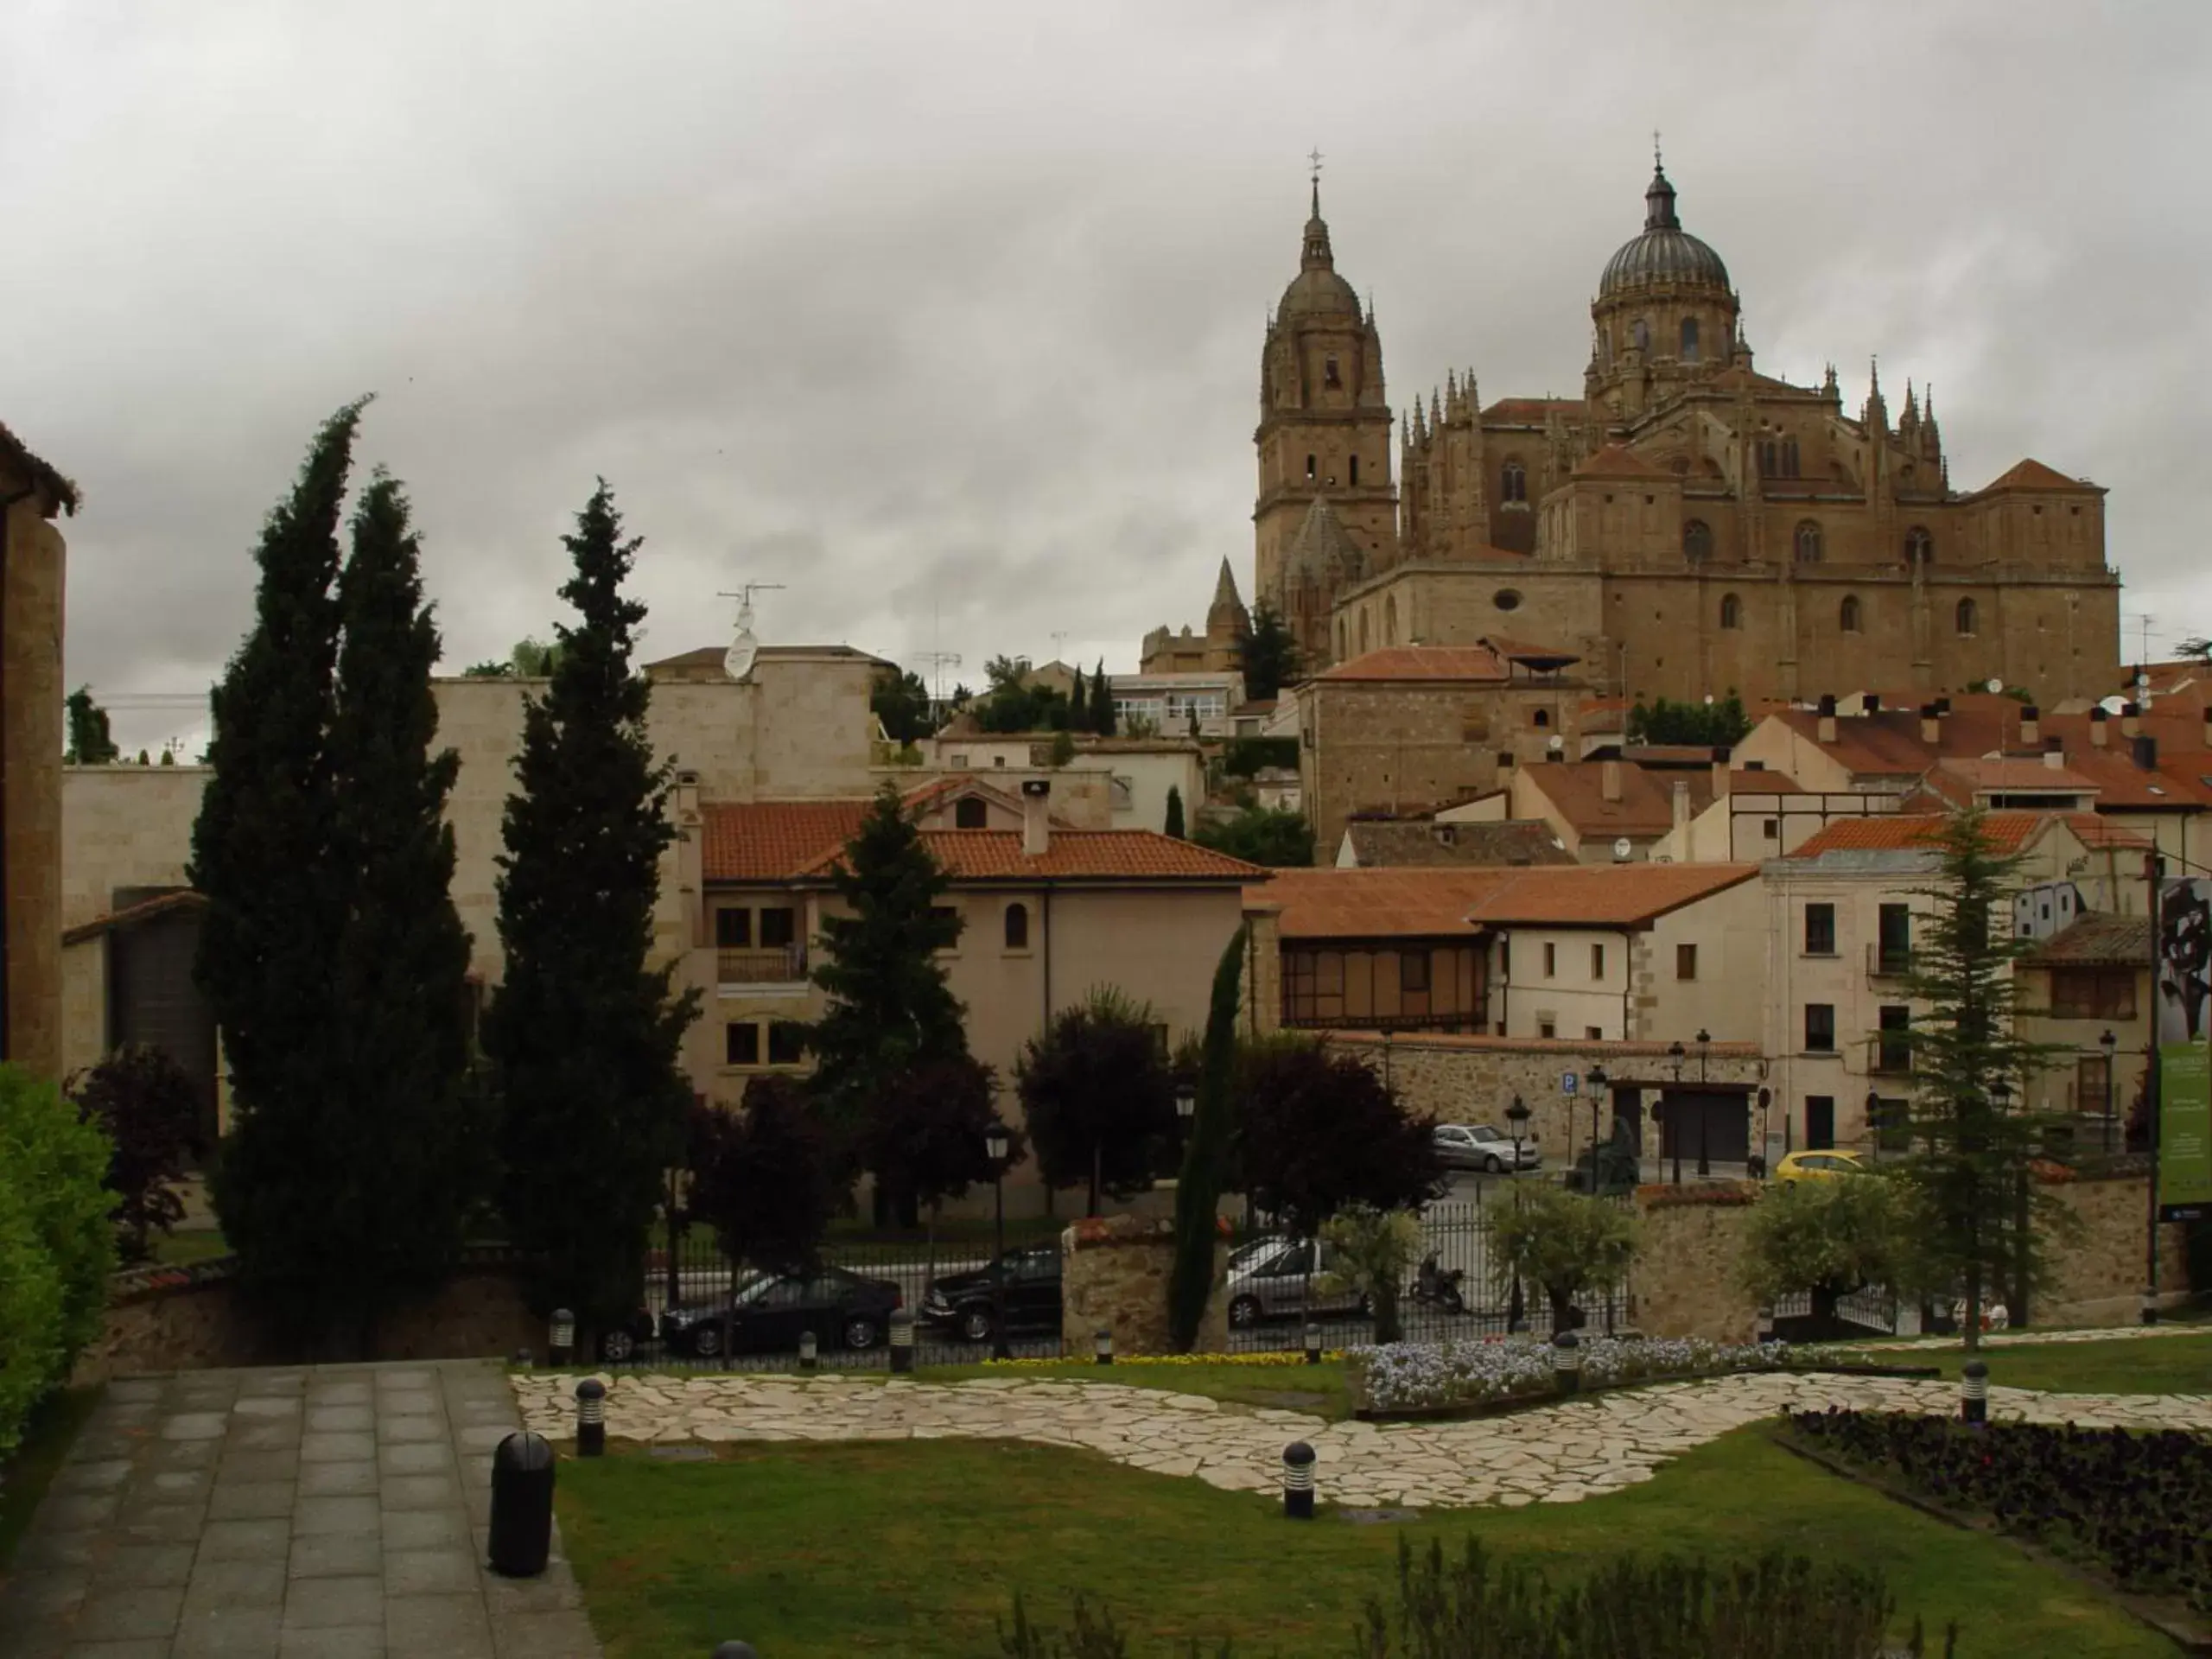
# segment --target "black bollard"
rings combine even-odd
[[[603,1454],[606,1439],[604,1415],[605,1387],[594,1377],[587,1377],[577,1384],[575,1393],[578,1407],[576,1450],[579,1457],[596,1457]]]
[[[798,1341],[798,1368],[801,1371],[812,1372],[818,1368],[818,1340],[815,1332],[810,1329],[801,1332]]]
[[[1093,1343],[1095,1363],[1101,1365],[1109,1365],[1114,1363],[1114,1342],[1111,1328],[1101,1327],[1096,1331]]]
[[[1286,1519],[1309,1520],[1314,1517],[1315,1491],[1314,1465],[1317,1455],[1311,1445],[1301,1440],[1288,1445],[1282,1454],[1283,1510]]]
[[[549,1337],[550,1363],[556,1367],[566,1366],[573,1360],[575,1322],[572,1311],[563,1307],[556,1309],[550,1316]]]
[[[1967,1424],[1979,1426],[1986,1424],[1988,1365],[1978,1358],[1967,1363],[1962,1369],[1961,1407],[1961,1420]]]
[[[556,1460],[546,1440],[527,1430],[508,1434],[493,1452],[488,1554],[492,1569],[507,1577],[533,1577],[544,1572],[550,1554]]]
[[[912,1313],[902,1308],[893,1311],[889,1321],[889,1369],[893,1374],[910,1375],[914,1369],[914,1321]]]
[[[713,1653],[712,1659],[759,1659],[756,1651],[751,1644],[741,1641],[728,1641],[719,1644]]]
[[[1553,1338],[1554,1361],[1555,1385],[1560,1394],[1572,1394],[1580,1391],[1581,1357],[1579,1338],[1573,1331],[1567,1330],[1557,1332]]]

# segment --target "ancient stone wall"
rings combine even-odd
[[[2068,1181],[2050,1188],[2082,1224],[2082,1235],[2076,1242],[2058,1242],[2052,1249],[2054,1274],[2041,1305],[2030,1308],[2034,1324],[2073,1326],[2128,1324],[2139,1319],[2147,1262],[2148,1198],[2144,1179],[2133,1178]],[[2171,1306],[2189,1285],[2184,1249],[2184,1229],[2177,1223],[2159,1227],[2159,1281],[2162,1302]]]
[[[1159,1355],[1175,1351],[1169,1338],[1168,1287],[1175,1253],[1173,1219],[1149,1220],[1122,1216],[1083,1220],[1063,1232],[1063,1338],[1067,1353],[1078,1357],[1091,1355],[1097,1331],[1111,1331],[1116,1355]],[[1227,1351],[1226,1313],[1220,1290],[1226,1276],[1227,1245],[1223,1242],[1214,1250],[1213,1287],[1192,1351],[1217,1354]]]

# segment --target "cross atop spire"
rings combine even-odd
[[[1319,217],[1319,182],[1323,168],[1324,156],[1317,147],[1309,153],[1308,158],[1311,168],[1312,198],[1312,211],[1314,217]]]
[[[1653,134],[1654,143],[1655,171],[1663,171],[1663,166],[1661,146],[1661,137],[1660,130],[1655,127]]]

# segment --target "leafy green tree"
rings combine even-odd
[[[149,1257],[149,1234],[156,1228],[167,1235],[186,1211],[175,1187],[198,1133],[200,1099],[190,1078],[164,1049],[130,1044],[89,1069],[73,1075],[64,1087],[80,1116],[98,1125],[112,1148],[104,1183],[111,1195],[122,1255],[127,1262],[143,1262]]]
[[[1177,839],[1185,839],[1184,805],[1179,786],[1171,785],[1167,794],[1165,816],[1164,832],[1166,836]]]
[[[1240,1058],[1237,1083],[1242,1105],[1233,1160],[1252,1203],[1295,1236],[1312,1238],[1329,1217],[1356,1202],[1382,1211],[1420,1207],[1442,1190],[1428,1122],[1414,1117],[1370,1067],[1351,1055],[1334,1054],[1303,1036],[1283,1036],[1249,1045]]]
[[[346,885],[338,879],[329,739],[340,631],[338,526],[361,404],[340,409],[317,434],[290,494],[269,515],[261,537],[254,626],[213,692],[209,778],[194,830],[189,880],[206,898],[196,973],[222,1034],[231,1081],[232,1128],[211,1177],[211,1196],[248,1292],[286,1320],[320,1323],[312,1288],[316,1238],[329,1224],[339,1189],[364,1185],[374,1160],[334,1170],[322,1107],[335,1070],[334,944],[350,920]]]
[[[931,698],[926,686],[917,673],[887,667],[877,672],[871,691],[871,709],[883,726],[888,739],[902,745],[913,742],[931,732]]]
[[[1234,1119],[1237,1023],[1241,1009],[1242,970],[1249,932],[1241,925],[1224,948],[1213,980],[1207,1027],[1194,1066],[1186,1045],[1173,1062],[1176,1073],[1196,1081],[1195,1109],[1186,1140],[1176,1192],[1174,1259],[1169,1287],[1170,1338],[1176,1352],[1190,1352],[1194,1346],[1214,1283],[1217,1208],[1226,1174]]]
[[[963,924],[957,912],[939,903],[950,885],[888,783],[879,792],[830,877],[845,913],[824,913],[822,924],[823,950],[811,978],[828,997],[823,1016],[810,1027],[806,1039],[817,1062],[808,1090],[851,1168],[875,1129],[874,1113],[910,1072],[967,1057],[963,1007],[952,995],[938,953],[957,944]]]
[[[1055,1014],[1043,1035],[1027,1041],[1018,1063],[1016,1084],[1043,1177],[1054,1187],[1087,1183],[1087,1215],[1098,1215],[1102,1195],[1126,1198],[1150,1185],[1161,1148],[1176,1132],[1173,1079],[1152,1008],[1109,987],[1100,987],[1080,1003]]]
[[[1988,833],[1984,812],[1970,810],[1951,814],[1928,840],[1940,860],[1928,914],[1916,917],[1910,974],[1904,982],[1916,1014],[1904,1035],[1913,1063],[1913,1088],[1904,1133],[1912,1151],[1884,1171],[1903,1188],[1909,1245],[1918,1279],[1942,1290],[1955,1287],[1965,1305],[1964,1340],[1970,1350],[1979,1346],[1980,1313],[1988,1290],[2011,1281],[2012,1312],[2021,1319],[2027,1297],[2047,1279],[2050,1266],[2045,1240],[2070,1234],[2073,1211],[2030,1176],[2054,1120],[2028,1109],[2028,1078],[2073,1054],[2070,1049],[2029,1041],[2018,1034],[2018,982],[2012,966],[2037,944],[2017,935],[2012,914],[2022,855],[2002,852]]]
[[[1321,1224],[1320,1238],[1331,1247],[1337,1266],[1319,1277],[1318,1287],[1330,1297],[1352,1292],[1374,1311],[1376,1344],[1397,1342],[1403,1335],[1400,1312],[1401,1294],[1422,1242],[1420,1218],[1410,1210],[1382,1211],[1363,1202],[1353,1202]]]
[[[1095,734],[1109,738],[1116,735],[1116,712],[1109,678],[1101,658],[1098,661],[1090,683],[1089,716],[1089,729]]]
[[[1314,862],[1314,839],[1312,826],[1301,813],[1254,805],[1222,822],[1201,820],[1192,838],[1200,846],[1253,863],[1278,868],[1306,868]]]
[[[115,763],[120,753],[111,736],[109,715],[92,698],[89,685],[81,686],[65,699],[67,734],[65,763],[74,765],[101,765]]]
[[[1675,702],[1662,696],[1648,707],[1639,700],[1629,711],[1625,735],[1630,744],[1706,746],[1732,746],[1750,732],[1751,721],[1739,696],[1732,689],[1725,699],[1713,702]]]
[[[1252,632],[1242,645],[1242,668],[1246,696],[1255,702],[1277,699],[1286,686],[1295,683],[1302,671],[1301,654],[1294,635],[1279,613],[1263,600],[1253,613]]]
[[[2212,665],[2212,638],[2193,635],[2181,641],[2174,647],[2177,658]]]
[[[811,1266],[843,1193],[836,1154],[821,1121],[810,1110],[801,1086],[787,1077],[756,1077],[747,1086],[741,1108],[735,1115],[709,1109],[695,1138],[690,1215],[713,1226],[722,1249],[732,1260],[779,1271]]]
[[[1485,1212],[1489,1264],[1496,1290],[1502,1294],[1514,1278],[1543,1287],[1549,1300],[1555,1329],[1567,1329],[1574,1321],[1573,1298],[1580,1294],[1613,1290],[1625,1281],[1640,1242],[1636,1217],[1627,1206],[1603,1198],[1584,1196],[1548,1183],[1517,1183],[1514,1204],[1496,1205]]]
[[[510,1235],[541,1263],[535,1294],[542,1306],[568,1305],[592,1331],[631,1313],[641,1293],[646,1235],[661,1197],[662,1171],[676,1160],[690,1090],[677,1060],[683,1030],[697,1012],[695,995],[671,996],[671,966],[649,967],[661,854],[675,835],[664,811],[671,766],[653,755],[646,722],[652,688],[631,664],[644,606],[621,592],[639,543],[625,538],[611,493],[602,480],[564,539],[575,570],[560,593],[579,614],[578,626],[558,626],[560,646],[545,697],[526,699],[517,790],[505,804],[499,922],[507,968],[485,1019],[485,1037],[504,1109],[500,1141]]]
[[[76,1355],[100,1332],[117,1245],[109,1212],[112,1196],[103,1185],[111,1148],[97,1125],[79,1117],[54,1084],[14,1065],[0,1064],[0,1456],[15,1445],[30,1408],[67,1378]]]
[[[1900,1235],[1901,1219],[1896,1187],[1879,1176],[1808,1181],[1765,1190],[1748,1218],[1738,1274],[1745,1290],[1764,1304],[1797,1292],[1810,1293],[1814,1319],[1832,1325],[1840,1297],[1870,1284],[1900,1288],[1906,1274]]]

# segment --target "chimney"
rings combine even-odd
[[[2108,746],[2108,713],[2101,703],[2093,706],[2089,713],[2090,727],[2090,739],[2092,746],[2101,750]],[[2212,721],[2212,708],[2208,708],[2208,720]]]
[[[1817,741],[1823,745],[1834,744],[1837,739],[1836,714],[1836,698],[1831,694],[1824,694],[1819,699],[1818,709]]]
[[[2020,711],[2019,741],[2024,747],[2033,748],[2039,747],[2041,743],[2039,709],[2033,705],[2026,705]]]
[[[1691,822],[1691,803],[1689,785],[1686,779],[1676,779],[1672,786],[1672,823],[1675,831],[1685,831]],[[1687,859],[1688,855],[1687,839],[1681,841],[1678,856]]]
[[[1622,783],[1621,763],[1617,760],[1609,759],[1602,761],[1600,767],[1600,787],[1602,798],[1608,803],[1618,803],[1622,798]]]
[[[2135,764],[2139,769],[2148,772],[2156,772],[2158,766],[2158,742],[2155,737],[2145,735],[2135,735],[2133,740],[2133,757]]]
[[[2121,728],[2122,735],[2132,741],[2139,735],[2139,705],[2133,701],[2124,703],[2121,711]]]
[[[2053,770],[2063,770],[2065,764],[2065,758],[2060,739],[2054,737],[2049,740],[2044,755],[2044,765]]]
[[[1050,844],[1049,808],[1050,781],[1040,778],[1022,782],[1023,810],[1022,849],[1026,857],[1041,857],[1048,852]]]
[[[1879,714],[1881,708],[1881,699],[1879,694],[1872,692],[1863,693],[1863,713],[1869,716]]]
[[[1939,709],[1935,702],[1923,704],[1920,712],[1920,738],[1923,743],[1932,746],[1938,744],[1941,737]]]

